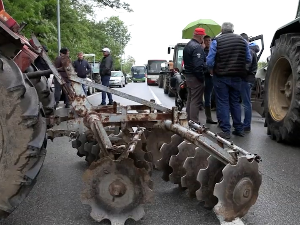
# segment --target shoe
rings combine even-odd
[[[230,133],[222,132],[218,133],[217,134],[217,135],[224,139],[230,139],[231,137]]]
[[[211,115],[211,108],[209,107],[205,107],[205,113],[207,120],[206,118],[206,123],[209,124],[217,124],[218,122],[212,120]]]
[[[200,106],[199,110],[202,111],[203,111],[204,107],[203,109],[203,106]]]
[[[106,105],[113,105],[113,102],[110,102]]]
[[[59,104],[59,102],[56,102],[55,106],[55,110],[58,106]]]
[[[245,132],[239,131],[234,130],[232,133],[232,134],[237,136],[244,137],[245,136],[244,133]]]
[[[65,108],[70,108],[70,104],[65,104]]]
[[[250,132],[251,131],[251,127],[245,127],[244,130],[244,132]]]
[[[105,106],[106,104],[107,103],[102,103],[99,105],[101,105]]]

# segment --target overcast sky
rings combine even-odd
[[[167,49],[169,45],[174,45],[181,42],[188,42],[188,40],[181,39],[182,29],[191,22],[200,19],[211,19],[215,21],[220,25],[224,22],[233,22],[235,33],[239,34],[244,32],[251,36],[255,36],[263,34],[264,38],[265,48],[261,60],[265,60],[269,56],[270,52],[269,48],[273,35],[278,28],[295,19],[298,3],[299,0],[274,1],[270,0],[253,0],[249,1],[237,0],[215,0],[211,1],[191,0],[178,1],[170,0],[123,0],[130,4],[134,12],[128,13],[121,10],[110,10],[112,9],[100,10],[97,13],[97,19],[101,20],[106,17],[113,16],[119,16],[129,28],[132,38],[125,50],[125,56],[132,55],[136,60],[137,64],[146,64],[148,59],[172,59],[172,55],[167,55]]]

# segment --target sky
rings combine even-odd
[[[265,47],[264,51],[261,57],[261,61],[266,59],[270,54],[270,46],[273,36],[277,29],[295,19],[299,0],[287,0],[283,2],[268,0],[253,0],[249,1],[237,0],[215,0],[211,1],[191,0],[178,1],[170,0],[123,0],[131,5],[134,12],[129,13],[122,10],[102,9],[97,11],[96,19],[101,20],[106,17],[117,16],[123,21],[128,28],[131,35],[131,39],[128,45],[125,49],[125,58],[129,55],[134,57],[137,64],[146,64],[148,59],[164,59],[168,60],[172,59],[172,51],[169,56],[167,51],[168,47],[177,43],[186,43],[190,40],[185,39],[181,39],[182,31],[189,23],[199,19],[211,19],[221,25],[224,22],[230,22],[234,24],[234,32],[238,34],[242,33],[246,33],[250,36],[255,36],[263,34]]]

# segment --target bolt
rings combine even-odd
[[[247,188],[243,193],[243,197],[248,198],[249,198],[250,192],[249,188],[248,190]]]

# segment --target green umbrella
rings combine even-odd
[[[205,29],[206,34],[212,37],[214,37],[220,33],[221,31],[221,26],[217,23],[214,21],[210,19],[199,19],[199,20],[189,23],[182,31],[182,39],[190,39],[194,36],[193,35],[195,28],[199,28],[200,27]]]

